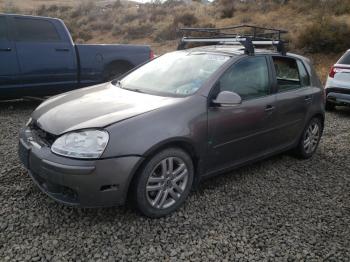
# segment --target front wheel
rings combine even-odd
[[[323,129],[322,121],[318,118],[313,118],[308,124],[305,128],[302,136],[296,149],[297,156],[301,158],[307,159],[311,157],[312,157],[316,150],[320,141]]]
[[[162,151],[152,157],[144,166],[135,181],[133,192],[136,207],[143,215],[154,218],[167,215],[179,208],[185,201],[191,189],[194,175],[194,170],[192,161],[189,155],[181,149],[174,148],[170,148]]]

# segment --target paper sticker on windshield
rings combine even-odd
[[[208,60],[217,61],[225,61],[229,59],[229,57],[227,56],[221,55],[217,55],[212,54],[208,55]]]

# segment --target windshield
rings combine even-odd
[[[207,79],[227,61],[230,57],[226,55],[195,52],[190,53],[181,51],[166,54],[148,63],[132,72],[122,79],[119,83],[122,88],[139,92],[160,94],[161,95],[185,96],[190,95],[197,91]]]

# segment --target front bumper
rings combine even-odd
[[[129,184],[138,162],[140,161],[140,157],[134,156],[107,159],[93,160],[80,160],[63,157],[52,153],[49,147],[41,144],[34,140],[31,129],[27,128],[20,131],[19,151],[18,149],[20,159],[35,183],[42,191],[55,200],[64,204],[83,207],[98,207],[115,206],[124,204],[126,199]]]
[[[335,88],[329,87],[331,88],[326,88],[326,92],[327,102],[329,102],[338,105],[350,105],[350,88]]]

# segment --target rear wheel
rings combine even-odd
[[[136,208],[144,215],[150,217],[161,217],[169,214],[174,211],[182,205],[186,199],[192,186],[194,171],[192,161],[188,154],[180,149],[174,148],[170,148],[160,152],[152,157],[144,166],[135,181],[133,192]]]
[[[296,151],[297,155],[301,158],[307,159],[311,157],[312,157],[316,150],[320,141],[323,129],[323,126],[321,121],[318,117],[314,117],[305,128],[302,136],[296,149]]]

